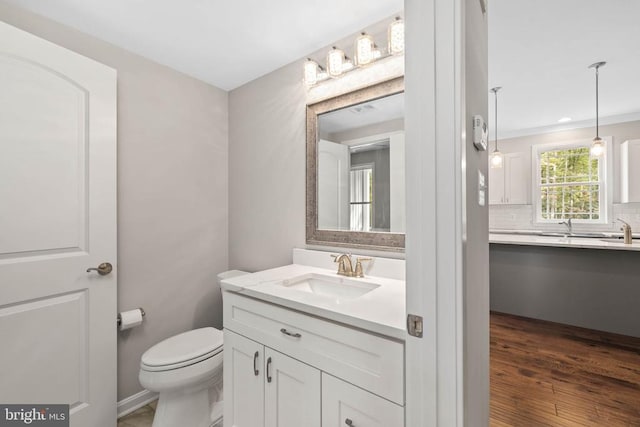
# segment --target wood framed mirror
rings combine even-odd
[[[306,242],[311,245],[338,246],[399,252],[404,250],[405,239],[404,106],[404,78],[400,77],[309,105],[306,110],[307,129],[306,192]]]

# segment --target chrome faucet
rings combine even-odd
[[[364,277],[364,274],[362,266],[362,261],[371,261],[371,258],[357,257],[355,268],[353,265],[352,258],[350,254],[341,254],[339,255],[330,255],[334,258],[334,262],[338,263],[338,269],[337,274],[349,277]]]
[[[568,234],[571,235],[572,233],[572,220],[571,218],[567,220],[569,221],[563,221],[558,223],[561,224],[562,224],[566,226]]]
[[[632,234],[632,230],[630,224],[623,220],[618,218],[617,220],[619,221],[623,224],[621,228],[621,232],[622,230],[624,234],[624,243],[627,244],[632,244],[632,239],[633,241]]]

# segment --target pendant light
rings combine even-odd
[[[495,99],[495,112],[494,116],[495,120],[494,132],[495,142],[495,146],[494,150],[491,154],[490,158],[490,162],[491,168],[503,168],[503,155],[498,149],[497,123],[498,122],[497,115],[497,105],[498,107],[497,93],[502,87],[495,87],[489,90],[494,93]]]
[[[598,98],[599,90],[599,68],[605,65],[607,62],[598,62],[589,66],[588,68],[595,68],[596,94],[596,136],[593,140],[590,151],[592,156],[598,157],[604,154],[605,150],[605,142],[599,136],[599,96]]]

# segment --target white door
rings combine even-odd
[[[349,196],[349,179],[350,161],[348,146],[321,139],[318,144],[318,228],[322,230],[349,230],[350,211]]]
[[[116,72],[108,67],[0,22],[0,343],[0,403],[70,404],[72,426],[114,426],[116,418]],[[103,276],[86,270],[105,262],[111,263],[115,271]]]
[[[322,373],[322,427],[404,427],[404,408],[384,399],[327,374]]]
[[[224,408],[224,427],[260,427],[264,425],[264,346],[256,342],[225,329],[224,334],[224,359],[223,380],[225,385]]]
[[[321,427],[321,395],[320,391],[321,383],[319,370],[269,348],[265,348],[265,423],[265,427]]]

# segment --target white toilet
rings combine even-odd
[[[140,366],[139,379],[142,386],[151,391],[160,393],[152,427],[175,427],[179,426],[200,427],[222,426],[223,402],[223,385],[222,381],[223,357],[223,332],[210,326],[185,332],[169,338],[153,346],[142,355]],[[248,273],[235,270],[218,274],[218,283],[224,279]]]

